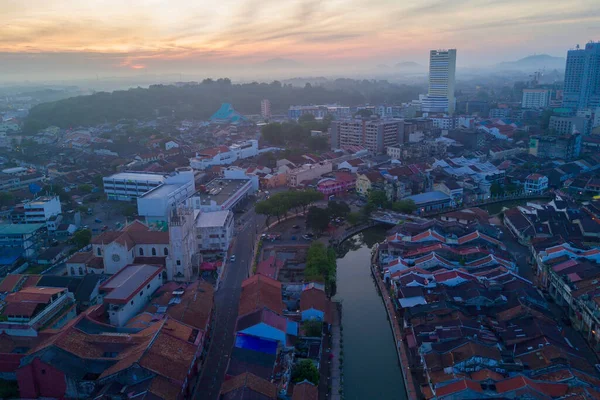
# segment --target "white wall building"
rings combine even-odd
[[[45,223],[53,217],[62,213],[60,201],[58,196],[42,196],[23,204],[23,210],[22,221],[17,221],[20,223]]]
[[[199,210],[204,213],[217,211],[230,210],[234,208],[237,204],[248,196],[256,191],[254,182],[259,180],[255,175],[256,180],[249,177],[241,179],[234,179],[218,178],[201,187],[194,195],[187,199],[185,203],[187,207]]]
[[[429,78],[429,86],[428,95],[422,101],[421,110],[424,112],[446,112],[453,115],[455,108],[455,95],[454,97],[455,85],[456,55],[456,49],[451,49],[447,50],[430,50]]]
[[[173,185],[193,185],[194,181],[194,172],[191,170],[182,169],[168,174],[163,174],[139,172],[125,172],[119,173],[103,178],[104,191],[109,200],[113,200],[128,201],[135,200],[150,191],[164,184]]]
[[[138,215],[144,217],[146,223],[151,224],[164,225],[168,220],[170,213],[180,204],[195,193],[195,188],[194,173],[191,171],[180,171],[176,178],[188,178],[176,183],[166,183],[174,181],[168,179],[162,184],[154,188],[137,198]]]
[[[548,106],[550,101],[550,91],[547,89],[529,89],[525,88],[527,89],[523,89],[522,102],[521,106],[525,109],[535,109],[544,108]]]
[[[296,187],[300,185],[303,181],[309,181],[318,178],[327,173],[332,172],[333,167],[332,162],[323,162],[312,164],[306,164],[300,167],[296,168],[292,170],[288,173],[288,185],[292,187]]]
[[[199,213],[196,219],[196,234],[198,249],[200,251],[217,251],[226,252],[231,242],[234,232],[234,217],[231,211],[226,210],[206,213]]]
[[[392,159],[397,160],[401,159],[402,157],[402,147],[400,146],[391,146],[387,147],[387,155],[391,157]]]
[[[227,165],[231,164],[239,159],[243,159],[257,156],[259,153],[258,141],[253,139],[228,146],[221,146],[214,148],[204,149],[196,153],[196,157],[190,159],[190,166],[195,169],[202,170],[217,165]]]
[[[124,268],[100,286],[100,291],[103,303],[105,304],[111,325],[123,327],[131,318],[139,313],[148,303],[152,295],[163,283],[163,268],[158,266],[141,264],[143,265],[130,265]]]

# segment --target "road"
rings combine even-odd
[[[264,227],[265,221],[265,216],[256,215],[253,207],[241,217],[242,223],[236,230],[235,242],[231,254],[236,254],[236,262],[228,262],[225,268],[220,286],[215,295],[215,320],[212,335],[212,340],[203,369],[203,373],[196,388],[194,399],[213,400],[218,398],[220,388],[223,381],[232,347],[233,347],[233,335],[238,312],[238,306],[241,290],[241,282],[249,276],[252,263],[253,248],[257,237]]]

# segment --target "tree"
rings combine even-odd
[[[400,200],[393,203],[392,208],[395,211],[407,214],[411,214],[412,213],[416,210],[416,206],[415,202],[411,199],[408,199],[404,200]]]
[[[91,193],[93,189],[93,186],[88,184],[82,184],[78,186],[79,191],[80,191],[84,193]]]
[[[11,204],[14,200],[14,196],[11,192],[5,191],[1,191],[0,194],[0,204],[1,206],[5,206]]]
[[[373,114],[372,110],[368,109],[359,109],[354,115],[355,117],[368,118]]]
[[[386,193],[384,191],[380,190],[373,190],[369,192],[368,199],[368,203],[376,207],[386,208],[389,204]]]
[[[298,123],[302,124],[303,123],[308,122],[312,122],[316,121],[315,116],[311,114],[307,113],[302,115],[298,118]]]
[[[347,215],[347,220],[350,225],[357,225],[362,221],[362,217],[361,213],[357,212],[352,212]]]
[[[307,380],[315,385],[318,385],[320,377],[320,374],[317,368],[314,364],[310,359],[304,359],[299,362],[293,367],[292,374],[292,382],[297,383]]]
[[[322,329],[323,325],[321,321],[315,320],[311,320],[303,323],[303,325],[304,331],[306,336],[311,337],[321,337],[322,333]]]
[[[77,248],[82,248],[86,246],[90,243],[92,236],[92,232],[88,229],[82,229],[84,230],[77,231],[73,236],[72,240],[74,244]]]
[[[322,233],[328,228],[329,224],[329,215],[328,210],[313,206],[309,208],[306,219],[306,227],[317,233]]]
[[[504,189],[503,188],[498,182],[495,182],[491,185],[490,190],[490,194],[493,196],[498,196],[503,194],[504,193]]]
[[[330,218],[337,218],[339,217],[346,218],[351,211],[350,206],[346,202],[342,201],[336,201],[332,200],[328,202],[327,210],[329,214]]]
[[[137,212],[137,208],[135,205],[131,204],[127,204],[122,207],[122,215],[129,218],[135,216]]]

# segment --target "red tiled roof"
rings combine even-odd
[[[241,399],[246,397],[241,393],[250,392],[258,393],[268,398],[275,399],[277,398],[277,391],[276,386],[272,383],[253,374],[246,372],[231,379],[223,383],[221,388],[220,395],[222,396],[231,392],[239,392],[239,396],[234,397]],[[252,398],[251,394],[249,398]]]
[[[547,383],[534,381],[524,376],[520,375],[496,383],[496,389],[497,393],[504,393],[514,391],[525,388],[530,388],[536,391],[547,395],[551,397],[559,397],[564,396],[570,387],[566,384]]]
[[[300,310],[304,311],[308,310],[312,308],[324,312],[324,320],[329,323],[331,322],[331,303],[327,297],[324,291],[313,287],[309,289],[303,290],[300,297]]]
[[[15,316],[21,316],[30,317],[34,315],[35,311],[40,304],[36,302],[11,302],[6,305],[2,311],[2,314],[6,316],[14,315]]]
[[[277,313],[281,313],[284,308],[281,289],[281,283],[271,278],[260,275],[255,275],[242,282],[242,291],[240,296],[238,316],[242,316],[258,309],[265,307]]]
[[[165,289],[161,294],[162,287],[159,291],[160,295],[156,299],[152,300],[152,305],[148,307],[147,311],[152,312],[156,311],[157,306],[167,306],[166,314],[173,318],[186,324],[205,331],[210,320],[213,308],[213,300],[214,290],[213,286],[203,281],[197,281],[185,287],[181,284],[176,288],[183,291],[179,303],[173,304],[168,304],[175,296],[172,290]]]
[[[53,296],[66,290],[66,288],[42,287],[29,287],[19,290],[18,292],[9,294],[6,298],[6,302],[11,303],[22,302],[45,303],[49,302],[52,297]]]
[[[292,400],[318,400],[318,388],[313,384],[306,380],[295,385],[293,391]]]
[[[475,381],[482,381],[490,379],[495,381],[499,381],[504,379],[504,376],[494,371],[487,369],[484,369],[471,373],[471,379]]]
[[[73,254],[66,262],[67,263],[73,263],[84,264],[88,262],[94,256],[91,251],[87,252],[78,252]]]
[[[437,397],[447,396],[448,395],[458,393],[466,390],[470,390],[482,393],[483,391],[480,384],[471,380],[467,379],[462,379],[462,380],[448,384],[439,388],[436,388],[435,393]]]
[[[0,292],[12,292],[16,286],[21,280],[23,276],[24,275],[18,274],[9,274],[4,278],[0,284]]]

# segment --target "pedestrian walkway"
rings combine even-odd
[[[341,333],[340,329],[341,321],[340,315],[338,307],[334,307],[332,330],[332,347],[331,351],[333,355],[331,362],[331,394],[330,398],[334,400],[341,400],[340,389],[343,384],[341,380],[340,359],[340,345]]]

